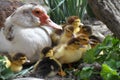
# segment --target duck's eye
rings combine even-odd
[[[40,14],[40,11],[35,11],[36,14]]]

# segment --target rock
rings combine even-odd
[[[14,80],[45,80],[43,79],[31,77],[27,77],[25,78],[21,78],[11,79]]]
[[[88,0],[89,5],[91,8],[96,17],[100,20],[105,24],[106,24],[109,29],[114,33],[114,35],[120,39],[120,0]]]
[[[4,27],[4,23],[6,18],[13,13],[14,10],[15,12],[15,9],[24,4],[20,1],[15,0],[11,1],[13,0],[0,0],[0,28],[3,27]]]
[[[90,26],[92,29],[93,34],[91,35],[94,35],[99,38],[101,42],[102,42],[107,35],[112,35],[113,34],[107,27],[104,23],[97,19],[93,18],[89,18],[83,21],[85,22],[82,22],[86,25]]]

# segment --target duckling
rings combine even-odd
[[[67,26],[65,27],[63,32],[61,36],[60,37],[59,44],[62,44],[68,42],[73,36],[74,38],[73,30],[74,32],[74,29],[72,25]]]
[[[52,52],[54,52],[52,48],[50,47],[45,47],[42,51],[41,55],[42,53],[43,55],[42,60],[40,60],[35,64],[33,73],[35,73],[40,74],[38,76],[46,77],[50,77],[56,75],[59,71],[60,69],[60,75],[63,76],[66,74],[63,72],[61,63],[56,59],[55,59],[53,55],[54,53]]]
[[[88,36],[89,35],[84,34],[80,34],[75,38],[79,39],[79,40],[82,44],[83,46],[84,44],[85,49],[86,47],[85,51],[91,49],[90,40]]]
[[[87,35],[88,37],[92,35],[92,28],[90,26],[84,25],[83,25],[80,30],[79,33],[78,31],[76,35],[78,35],[82,33],[83,34]]]
[[[55,29],[50,36],[52,41],[52,47],[53,47],[59,44],[60,37],[63,32],[63,30],[61,30]]]
[[[101,43],[100,39],[97,37],[93,35],[91,35],[90,37],[89,35],[90,43],[91,47],[93,48],[100,43]]]
[[[54,54],[54,56],[57,60],[58,58],[58,61],[62,64],[67,64],[71,63],[76,62],[81,59],[83,55],[89,48],[88,49],[89,44],[88,46],[89,42],[89,39],[86,37],[81,37],[84,35],[79,35],[79,37],[73,38],[69,40],[67,44],[60,45],[62,46],[57,50],[56,51]]]
[[[67,23],[73,26],[74,28],[74,32],[73,33],[75,34],[80,31],[81,26],[83,26],[83,24],[81,22],[80,18],[77,16],[70,16],[69,18],[68,16]]]
[[[64,30],[55,30],[55,32],[52,36],[52,38],[53,44],[57,43],[57,45],[60,44],[62,44],[68,41],[73,37],[74,37],[73,30],[74,32],[74,29],[72,25],[67,25],[62,29]],[[57,34],[57,35],[56,36],[56,34]]]
[[[21,71],[23,67],[22,65],[26,63],[26,62],[30,62],[27,58],[25,54],[21,53],[16,53],[12,58],[10,67],[9,67],[12,71],[16,73],[17,72]]]

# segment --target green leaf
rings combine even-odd
[[[8,79],[12,77],[14,74],[10,69],[6,68],[1,74],[4,78],[4,79]]]
[[[95,60],[98,58],[96,56],[100,55],[98,54],[103,50],[99,48],[101,45],[97,45],[95,48],[88,50],[85,54],[83,58],[84,62],[88,63],[92,63],[96,61]]]
[[[4,80],[9,79],[15,74],[10,70],[11,69],[6,68],[5,64],[5,60],[4,56],[0,56],[0,79]]]
[[[61,6],[65,1],[66,0],[61,0],[57,5],[56,3],[57,6],[50,11],[53,11]]]
[[[90,17],[95,18],[95,16],[90,6],[88,5],[90,4],[88,4],[86,9],[88,14]]]
[[[102,69],[100,73],[100,74],[103,78],[105,80],[120,80],[120,77],[116,70],[113,69],[106,64],[102,64]]]
[[[81,19],[82,21],[83,16],[84,16],[87,5],[87,0],[46,0],[44,1],[47,6],[50,7],[50,12],[48,13],[53,21],[59,24],[64,23],[66,18],[67,17],[75,15],[73,16],[79,16]]]
[[[120,68],[120,61],[117,61],[116,64],[117,68]]]
[[[83,79],[89,79],[92,75],[93,71],[93,67],[84,67],[80,73],[80,78]]]
[[[22,76],[29,72],[32,68],[33,69],[34,66],[31,66],[31,67],[23,70],[14,75],[13,77],[20,76]]]
[[[103,62],[108,65],[113,69],[117,69],[117,64],[115,60],[112,59],[108,61]]]

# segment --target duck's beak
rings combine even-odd
[[[56,29],[61,29],[62,31],[62,27],[59,25],[55,23],[50,19],[47,19],[46,21],[46,25],[52,27]]]
[[[57,29],[61,29],[63,28],[59,25],[55,23],[51,20],[47,14],[43,14],[39,17],[40,19],[41,25],[43,25],[51,27]]]

